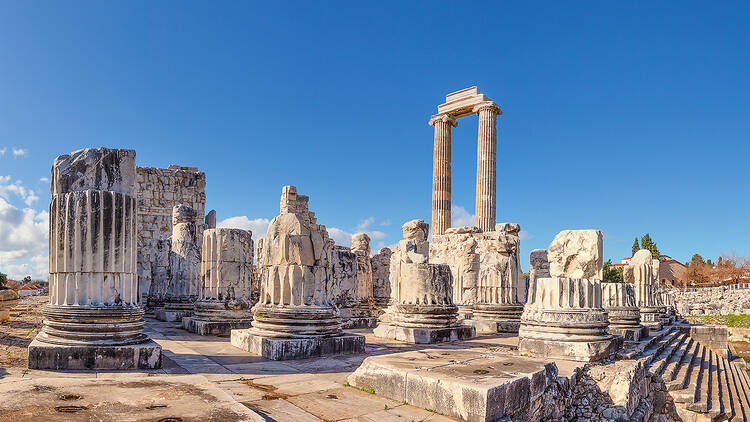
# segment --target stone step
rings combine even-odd
[[[729,360],[725,364],[727,371],[727,376],[732,399],[734,400],[734,417],[730,420],[735,421],[746,421],[749,415],[747,410],[749,410],[747,397],[743,386],[738,378],[738,374],[735,366]]]
[[[701,349],[699,342],[693,341],[693,344],[682,359],[677,367],[674,368],[674,373],[670,380],[666,382],[667,389],[670,391],[679,390],[686,388],[686,383],[688,380],[693,367],[693,363],[696,355]]]
[[[750,384],[747,373],[744,369],[744,362],[729,362],[728,364],[731,368],[734,374],[739,398],[743,408],[744,420],[750,420]]]
[[[704,366],[704,357],[706,349],[703,345],[699,344],[691,362],[683,362],[683,367],[678,374],[678,378],[674,381],[679,384],[668,385],[668,389],[672,392],[672,396],[676,402],[686,403],[686,406],[695,402],[696,398],[696,392],[699,388],[700,377]],[[679,376],[684,373],[684,379]],[[683,368],[687,369],[683,373]]]
[[[664,347],[664,342],[667,337],[675,334],[677,331],[674,326],[657,331],[652,331],[647,338],[638,342],[634,345],[617,353],[618,359],[626,360],[627,359],[633,359],[637,357],[646,358],[643,363],[646,364],[650,362],[649,358],[660,351],[660,347]]]
[[[696,343],[692,338],[687,338],[680,346],[671,359],[664,370],[662,378],[666,384],[674,379],[680,368],[681,363],[686,357],[690,350],[695,347]]]
[[[684,333],[676,333],[676,335],[670,337],[669,341],[660,353],[654,357],[650,364],[646,367],[647,371],[655,375],[661,375],[669,362],[677,351],[679,350],[681,345],[685,342],[688,337],[688,335]]]
[[[719,392],[721,400],[722,415],[727,419],[735,417],[734,404],[737,399],[736,394],[730,387],[728,375],[726,366],[728,362],[726,358],[721,357],[718,361],[719,371],[718,377],[719,381]]]
[[[716,420],[724,414],[720,386],[720,361],[724,359],[712,350],[710,350],[711,356],[711,375],[708,393],[709,399],[708,414],[712,420]]]
[[[701,361],[700,369],[700,373],[695,377],[694,384],[689,385],[687,389],[692,391],[692,400],[689,400],[686,407],[690,410],[702,413],[708,413],[711,402],[711,395],[710,388],[712,375],[715,379],[715,371],[711,370],[715,368],[715,361],[712,360],[712,354],[710,349],[704,347],[703,357]]]

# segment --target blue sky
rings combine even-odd
[[[85,147],[104,146],[136,149],[138,165],[165,167],[170,164],[196,166],[207,173],[207,209],[217,209],[218,218],[261,230],[263,221],[277,215],[281,185],[293,184],[310,197],[310,207],[338,238],[362,229],[374,233],[373,248],[397,242],[403,221],[430,218],[433,129],[426,123],[446,94],[475,84],[504,109],[499,121],[498,221],[518,222],[524,230],[522,267],[528,269],[528,250],[546,247],[560,229],[598,228],[605,232],[605,259],[629,256],[634,236],[649,232],[662,251],[684,262],[695,252],[711,257],[734,251],[749,253],[748,145],[750,82],[749,5],[741,2],[537,2],[533,3],[411,2],[380,4],[353,2],[73,2],[3,2],[0,6],[0,153],[0,224],[0,270],[14,276],[46,273],[46,216],[49,169],[55,156]],[[476,166],[476,117],[466,117],[453,132],[453,205],[463,208],[463,221],[473,214]]]

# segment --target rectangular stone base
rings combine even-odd
[[[378,317],[357,317],[355,318],[351,318],[342,322],[342,327],[346,329],[351,329],[372,328],[376,327],[378,323]]]
[[[157,369],[161,367],[162,359],[162,349],[153,339],[141,344],[121,346],[101,346],[97,345],[85,346],[58,345],[41,342],[34,338],[28,349],[28,368],[33,369],[72,370],[121,370],[144,369]]]
[[[287,360],[343,354],[359,354],[365,352],[365,339],[364,335],[345,333],[335,337],[311,338],[284,338],[268,337],[252,333],[247,330],[231,330],[231,344],[236,347],[271,360]]]
[[[476,331],[474,327],[466,325],[452,327],[432,329],[428,328],[409,328],[383,324],[379,324],[372,332],[377,337],[398,340],[418,344],[429,344],[461,340],[470,339],[476,336]]]
[[[154,315],[156,319],[160,321],[171,322],[181,322],[184,317],[189,317],[193,315],[193,310],[167,310],[164,308],[158,308],[154,310]]]
[[[195,317],[183,317],[182,322],[183,328],[188,331],[204,336],[208,335],[223,336],[229,336],[232,329],[246,329],[250,327],[252,322],[252,318],[226,321],[209,321],[196,319]]]
[[[539,402],[547,389],[557,381],[558,370],[555,364],[547,360],[497,354],[483,350],[462,349],[458,350],[444,349],[425,349],[427,350],[406,352],[367,357],[357,370],[346,379],[350,385],[396,401],[421,408],[430,409],[438,413],[462,420],[476,422],[507,420],[526,420],[529,404]]]
[[[534,357],[540,357],[554,359],[561,359],[585,362],[591,362],[603,359],[613,354],[622,347],[623,342],[623,338],[619,336],[612,336],[610,340],[594,341],[583,341],[577,342],[571,341],[549,340],[530,338],[519,338],[519,352]]]
[[[654,332],[659,331],[663,328],[663,326],[661,322],[649,321],[642,321],[641,324],[648,328],[650,332]]]
[[[520,325],[520,321],[498,321],[475,319],[463,321],[463,324],[471,326],[475,328],[477,334],[517,333],[518,333]]]
[[[608,330],[610,334],[622,336],[624,341],[631,342],[637,342],[649,336],[649,330],[647,327],[643,326],[637,329],[635,328],[618,328],[610,326]]]

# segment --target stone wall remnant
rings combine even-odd
[[[103,148],[91,148],[60,156],[53,162],[52,171],[49,231],[50,302],[44,309],[44,327],[29,347],[29,369],[114,369],[155,368],[161,366],[161,348],[143,334],[144,312],[139,299],[137,269],[135,151]]]
[[[151,258],[158,241],[172,236],[172,211],[174,206],[178,204],[184,204],[196,210],[195,221],[199,239],[203,228],[206,198],[205,193],[206,175],[194,167],[171,165],[167,169],[147,167],[136,167],[136,186],[138,194],[137,216],[138,226],[138,272],[140,293],[143,298],[151,291],[150,287],[155,273],[161,273],[167,270],[160,263],[156,265],[153,263],[161,260]],[[149,299],[146,305],[150,305],[155,300]]]
[[[373,273],[373,294],[374,302],[379,314],[388,306],[390,305],[391,297],[390,274],[390,261],[393,253],[390,247],[380,248],[378,253],[372,256],[371,261]]]
[[[637,342],[648,335],[648,329],[640,323],[640,312],[636,302],[634,289],[632,285],[627,283],[601,283],[602,289],[603,306],[608,315],[609,323],[608,333],[623,336],[625,341]]]

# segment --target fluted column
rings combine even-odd
[[[433,234],[443,234],[447,228],[451,227],[451,127],[457,126],[456,119],[446,114],[432,116],[429,122],[435,128],[434,139],[433,178],[432,203],[432,226]]]
[[[475,215],[475,225],[484,231],[491,231],[495,229],[496,215],[496,172],[497,150],[497,133],[496,124],[497,116],[501,114],[500,108],[493,102],[486,102],[474,107],[473,111],[477,113],[479,118],[477,164],[476,202]]]

